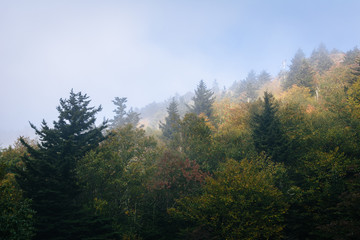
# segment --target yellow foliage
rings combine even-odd
[[[284,225],[283,220],[284,215],[287,211],[288,207],[280,190],[276,188],[275,183],[276,179],[285,172],[284,168],[280,165],[274,164],[263,156],[259,156],[258,158],[250,160],[244,159],[240,163],[233,160],[228,160],[213,177],[208,177],[204,187],[204,192],[201,196],[193,197],[186,197],[177,201],[179,207],[169,209],[168,212],[173,216],[197,222],[198,224],[209,227],[216,235],[222,239],[280,239]]]

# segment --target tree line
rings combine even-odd
[[[114,118],[96,126],[96,115],[102,108],[92,106],[88,95],[71,90],[69,98],[60,100],[58,119],[51,126],[44,120],[39,127],[31,125],[38,137],[37,141],[21,137],[13,146],[1,150],[0,161],[0,238],[6,239],[360,239],[360,233],[360,145],[360,51],[356,48],[344,54],[337,52],[330,53],[321,44],[308,59],[300,49],[292,60],[288,71],[282,73],[275,79],[265,72],[260,73],[250,72],[246,80],[236,84],[232,90],[219,95],[208,89],[204,81],[200,81],[185,115],[179,113],[179,105],[174,97],[169,103],[166,116],[159,124],[159,129],[147,133],[139,123],[140,115],[131,109],[126,111],[126,98],[116,97],[113,102],[116,107]],[[341,61],[335,61],[333,55],[342,55]],[[274,90],[274,84],[280,85],[280,90]]]

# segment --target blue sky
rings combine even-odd
[[[92,0],[82,1],[34,1],[0,0],[0,76],[1,84],[0,107],[2,111],[0,121],[0,146],[4,147],[11,143],[20,135],[28,135],[33,132],[28,125],[28,120],[38,126],[43,118],[50,122],[57,117],[56,107],[60,98],[66,98],[72,88],[76,91],[82,91],[90,96],[94,105],[102,104],[104,109],[99,118],[105,117],[111,118],[113,107],[111,100],[115,97],[127,97],[129,106],[142,107],[154,101],[162,101],[178,93],[183,94],[196,88],[198,83],[202,78],[210,87],[215,78],[221,86],[230,86],[234,81],[244,79],[249,71],[253,69],[258,72],[265,70],[275,76],[279,71],[284,60],[288,66],[297,49],[301,47],[308,56],[320,43],[324,43],[330,51],[334,48],[343,51],[347,51],[359,45],[360,1],[356,0],[286,0],[213,1],[209,0],[135,1],[96,1]]]

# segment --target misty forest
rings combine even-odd
[[[0,239],[124,239],[165,239],[300,239],[360,239],[360,50],[356,47],[346,52],[335,50],[330,51],[321,43],[308,57],[300,48],[286,67],[274,77],[265,71],[250,71],[246,78],[227,87],[220,87],[215,80],[212,86],[200,79],[194,83],[194,91],[183,95],[176,95],[161,103],[152,103],[140,110],[127,107],[127,96],[113,96],[114,115],[100,122],[96,115],[103,109],[92,104],[90,96],[77,89],[69,90],[69,95],[61,98],[57,107],[58,115],[57,120],[46,119],[40,123],[30,123],[37,138],[21,137],[10,146],[0,150]]]

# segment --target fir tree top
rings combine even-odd
[[[215,99],[213,96],[213,92],[211,90],[207,89],[206,85],[203,80],[201,80],[195,91],[195,96],[191,99],[194,101],[194,105],[190,108],[191,112],[196,114],[199,115],[200,113],[204,113],[207,117],[211,117],[212,113],[212,104],[214,103]]]

